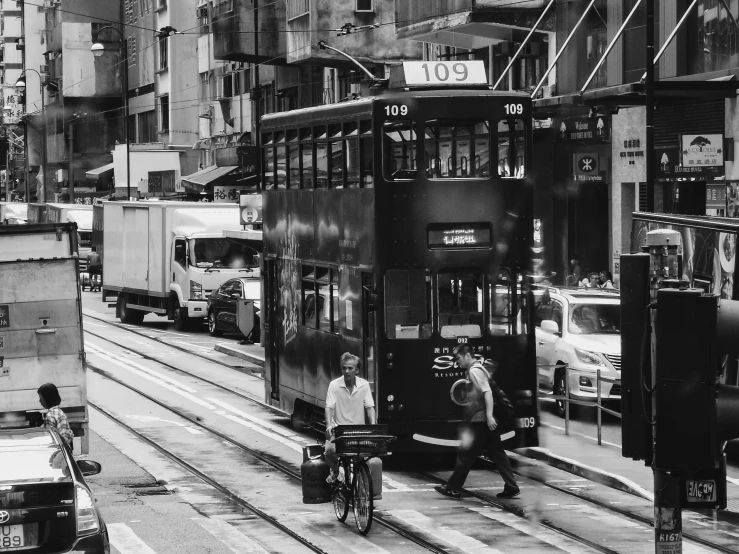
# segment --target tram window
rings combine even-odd
[[[289,188],[297,189],[300,185],[300,177],[301,173],[300,168],[300,163],[299,146],[296,144],[290,144],[288,148],[289,182]]]
[[[414,180],[417,173],[417,162],[416,145],[417,137],[415,129],[415,122],[402,120],[400,121],[388,121],[383,124],[383,140],[384,154],[383,161],[385,177],[389,180]]]
[[[439,329],[442,338],[469,337],[478,337],[482,336],[483,320],[483,285],[482,272],[476,270],[462,269],[456,269],[439,272],[437,279]]]
[[[335,188],[339,189],[344,188],[344,164],[343,141],[334,141],[330,143],[331,156],[330,160],[331,162],[330,166],[331,176],[331,188]]]
[[[327,143],[315,143],[316,159],[316,188],[328,188],[328,168],[327,147]]]
[[[431,278],[428,270],[418,269],[416,270],[388,270],[385,276],[386,328],[387,337],[393,339],[425,339],[430,337],[432,332],[431,317]]]
[[[526,171],[525,127],[523,119],[505,119],[498,122],[498,176],[505,178],[514,178],[519,179],[525,177]]]
[[[264,149],[264,185],[265,189],[270,190],[275,188],[275,173],[274,162],[275,160],[273,147],[269,146]]]
[[[311,143],[303,143],[300,145],[302,157],[302,171],[301,175],[302,183],[302,188],[307,189],[313,189],[313,172],[314,168],[313,157],[313,149]]]
[[[303,306],[303,325],[310,328],[317,329],[327,332],[338,332],[338,286],[337,277],[338,273],[336,270],[318,266],[303,266],[302,295]]]
[[[346,156],[346,168],[347,188],[359,188],[360,184],[360,166],[359,143],[357,139],[351,139],[349,140],[345,140]]]
[[[374,162],[373,143],[371,137],[363,137],[360,139],[361,161],[361,172],[360,181],[363,188],[373,188]]]
[[[276,157],[276,164],[275,181],[278,189],[285,189],[286,187],[287,168],[286,161],[286,149],[285,145],[279,145],[275,147]]]
[[[508,270],[502,270],[496,279],[489,278],[488,289],[488,330],[490,334],[514,335],[522,333],[522,305],[517,305],[514,313],[511,306],[522,298],[518,288],[516,300],[513,296],[513,288]]]
[[[424,146],[426,171],[428,178],[484,178],[490,176],[490,139],[489,120],[432,120],[426,122],[424,133]]]

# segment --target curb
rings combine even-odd
[[[218,343],[214,346],[214,350],[249,362],[259,367],[260,369],[259,373],[262,373],[264,369],[265,361],[264,357],[259,356],[255,354],[251,354],[230,346],[224,343]]]
[[[550,466],[601,484],[606,486],[653,502],[654,498],[653,493],[645,489],[627,478],[589,466],[575,460],[557,455],[544,448],[536,447],[528,447],[515,450],[517,457],[525,457],[543,462]],[[526,463],[521,460],[515,460],[519,463]]]

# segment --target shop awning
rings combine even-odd
[[[106,176],[114,171],[114,163],[110,163],[103,166],[90,170],[86,171],[86,178],[92,180],[98,180],[102,177]]]
[[[200,192],[203,192],[208,185],[228,175],[237,169],[238,169],[238,166],[224,166],[220,167],[216,166],[210,166],[188,176],[182,177],[183,186],[188,189]]]

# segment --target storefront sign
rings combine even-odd
[[[238,203],[240,194],[241,186],[237,185],[233,186],[214,185],[214,203]]]
[[[490,224],[486,223],[467,223],[465,224],[430,224],[428,228],[428,233],[427,240],[429,249],[453,249],[476,248],[489,248],[492,243],[492,233]]]
[[[4,103],[3,116],[3,124],[18,124],[22,115],[24,110],[17,87],[3,87],[3,99]]]
[[[720,183],[708,183],[706,186],[706,209],[726,209],[726,184],[722,182]]]
[[[701,166],[718,167],[723,168],[724,163],[723,156],[723,134],[715,134],[695,135],[681,134],[682,158],[682,165],[686,167]]]
[[[654,153],[655,157],[655,175],[657,179],[663,179],[672,180],[676,178],[694,178],[697,180],[713,180],[724,174],[724,169],[723,165],[719,166],[699,165],[690,165],[686,166],[681,163],[682,159],[679,148],[675,147],[669,147],[667,148],[655,149]]]
[[[572,118],[562,119],[554,118],[552,127],[557,130],[556,140],[560,142],[578,141],[583,142],[599,143],[608,142],[610,137],[610,125],[608,117],[598,117],[596,118]]]
[[[9,306],[7,305],[0,305],[0,327],[10,327]]]

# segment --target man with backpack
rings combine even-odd
[[[463,438],[459,448],[454,472],[445,486],[436,486],[435,490],[445,496],[452,498],[460,498],[462,489],[469,472],[478,456],[486,451],[489,458],[493,461],[505,484],[503,491],[497,494],[497,498],[515,498],[520,492],[509,459],[502,445],[501,436],[501,426],[511,426],[513,422],[513,406],[493,378],[495,363],[487,359],[484,365],[477,359],[471,346],[466,343],[457,347],[454,351],[458,365],[467,371],[467,378],[471,382],[470,403],[467,408],[470,419],[467,429],[463,430],[462,437],[468,434],[470,438]]]

